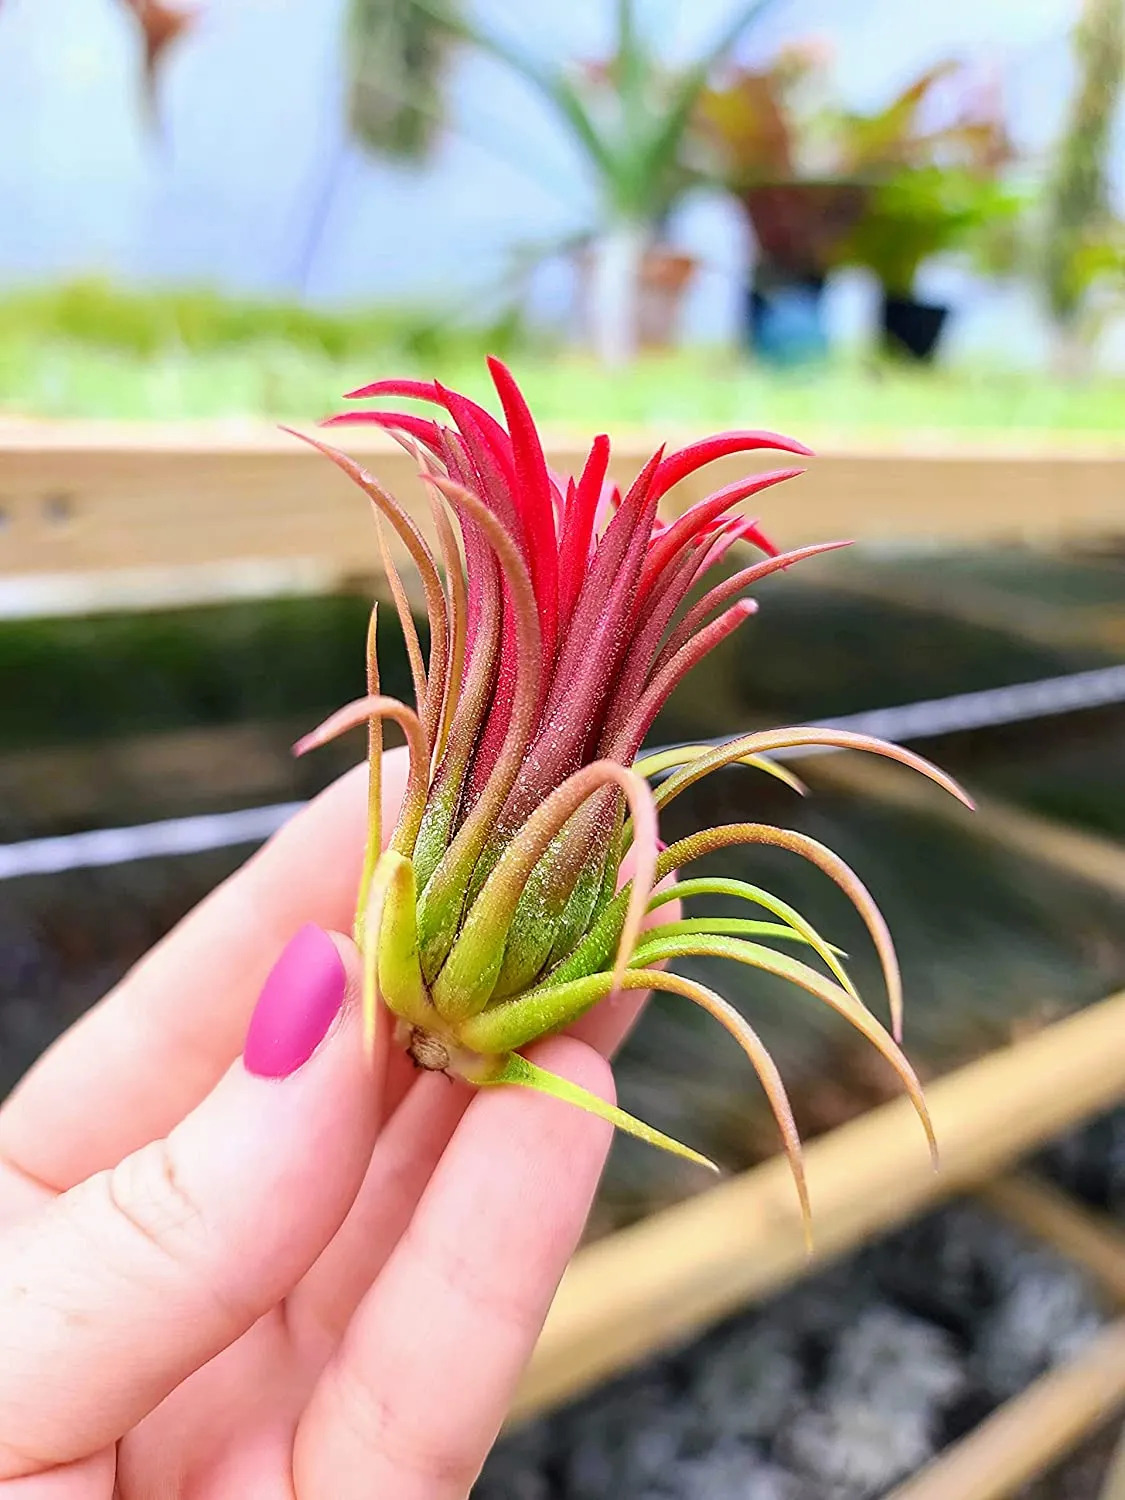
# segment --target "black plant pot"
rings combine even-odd
[[[882,309],[883,346],[887,353],[925,363],[933,359],[950,310],[944,305],[921,302],[912,298],[896,296],[884,293]]]

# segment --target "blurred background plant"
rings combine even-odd
[[[926,70],[882,110],[866,116],[846,113],[842,117],[843,148],[849,169],[872,184],[866,208],[843,251],[842,263],[862,266],[874,273],[880,285],[883,340],[888,352],[928,359],[934,354],[949,308],[917,299],[916,278],[923,264],[940,253],[959,252],[997,269],[1000,262],[1000,236],[1013,225],[1025,205],[1022,195],[1003,178],[1015,155],[1006,127],[998,86],[981,85],[970,67],[951,60]],[[945,94],[945,119],[926,119],[935,102],[940,112]]]
[[[665,369],[681,389],[705,352],[695,328],[723,279],[732,340],[770,366],[835,366],[844,385],[872,349],[929,363],[949,344],[945,329],[1007,296],[1014,306],[1038,296],[1049,318],[1056,375],[1088,373],[1109,345],[1123,305],[1122,231],[1112,164],[1122,78],[1122,0],[1084,0],[1074,38],[1075,75],[1064,128],[1030,149],[1009,120],[1011,69],[998,54],[984,64],[955,57],[902,69],[881,103],[873,86],[855,103],[842,39],[816,33],[787,38],[788,0],[717,3],[683,46],[641,0],[604,0],[601,49],[584,40],[552,49],[533,26],[504,20],[501,0],[343,0],[327,57],[335,71],[319,144],[295,175],[297,205],[276,216],[283,273],[270,291],[226,277],[224,291],[176,284],[122,290],[98,264],[68,283],[1,296],[0,401],[22,384],[26,403],[64,408],[70,391],[92,391],[93,373],[72,380],[67,363],[79,348],[162,355],[157,376],[171,404],[192,384],[185,360],[254,351],[266,389],[250,405],[270,409],[270,389],[290,415],[299,390],[319,389],[324,365],[368,358],[457,359],[486,337],[552,359],[568,341],[617,371],[694,340],[698,353]],[[567,149],[583,185],[582,202],[538,232],[513,231],[485,277],[459,272],[411,293],[379,289],[389,244],[402,234],[402,204],[434,204],[440,180],[454,193],[435,239],[456,243],[474,193],[469,179],[449,176],[462,141],[490,150],[487,120],[466,117],[464,100],[492,89],[509,121],[491,143],[549,196],[555,167],[511,132],[512,108],[537,110]],[[148,166],[155,187],[172,195],[185,190],[177,136],[200,111],[203,59],[229,13],[196,0],[105,0],[136,24],[147,99],[167,114],[168,150]],[[356,198],[370,198],[374,179],[400,208],[374,224],[370,294],[335,297],[342,241],[354,240]],[[746,250],[719,248],[715,226],[699,234],[699,206],[723,196],[743,218]],[[838,288],[873,287],[868,328],[837,331]],[[548,324],[541,315],[541,287],[566,284]],[[976,360],[979,375],[1005,364],[1004,341]],[[219,382],[241,401],[256,385],[240,376]],[[221,212],[208,210],[197,234],[219,233]],[[517,194],[511,221],[527,222]],[[307,381],[295,360],[318,364]]]
[[[820,299],[828,274],[845,265],[861,266],[875,275],[882,290],[882,324],[887,348],[927,359],[934,350],[947,310],[914,300],[918,267],[936,254],[977,248],[983,262],[987,235],[993,265],[998,261],[995,236],[1018,215],[1024,200],[1000,179],[1013,157],[997,88],[983,88],[969,67],[952,59],[926,69],[880,109],[863,112],[845,109],[834,100],[829,77],[831,50],[816,43],[782,49],[769,67],[756,71],[742,69],[700,98],[699,127],[708,170],[735,195],[749,216],[759,250],[749,304],[751,339],[767,353],[785,354],[772,332],[784,310],[806,306],[810,334],[793,351],[798,357],[826,353],[827,341],[820,326]]]
[[[355,140],[373,153],[384,153],[407,164],[424,160],[446,120],[445,95],[453,39],[451,33],[459,13],[455,0],[444,0],[440,6],[423,6],[415,0],[350,0],[346,18],[347,94],[348,123]]]
[[[189,31],[195,19],[195,10],[165,3],[161,0],[123,0],[124,5],[132,13],[140,27],[143,39],[144,88],[147,108],[151,119],[155,121],[155,108],[160,69],[168,49],[183,35]]]
[[[299,239],[293,282],[301,294],[307,294],[311,276],[330,224],[332,213],[346,185],[349,165],[356,150],[409,166],[419,166],[432,153],[447,122],[446,89],[455,32],[461,21],[458,0],[350,0],[344,16],[343,43],[346,106],[345,117],[314,181],[305,228]]]
[[[701,173],[729,190],[746,215],[758,251],[746,290],[746,319],[751,345],[767,357],[785,363],[820,358],[828,351],[820,305],[827,275],[838,262],[842,247],[866,207],[867,191],[861,180],[841,170],[837,129],[828,91],[831,48],[818,39],[781,48],[771,64],[759,69],[736,68],[702,94],[696,113],[696,146]]]
[[[1125,73],[1125,6],[1121,0],[1084,0],[1072,43],[1077,77],[1069,113],[1045,190],[1040,274],[1055,329],[1055,364],[1060,373],[1070,375],[1088,371],[1093,337],[1108,305],[1120,307],[1125,284],[1125,227],[1111,209],[1109,179],[1112,129],[1120,104]]]
[[[575,68],[540,60],[493,31],[472,24],[463,28],[464,36],[522,78],[551,106],[584,160],[596,185],[596,221],[582,237],[579,265],[586,284],[580,298],[591,343],[600,361],[613,368],[630,363],[642,345],[643,300],[660,302],[664,293],[676,299],[691,271],[690,263],[669,258],[660,241],[664,225],[691,180],[685,157],[685,144],[696,105],[713,71],[727,59],[773,0],[759,0],[736,6],[728,23],[692,63],[675,70],[662,61],[656,43],[639,24],[635,0],[615,0],[614,47],[609,57]],[[669,321],[659,310],[649,315],[661,326]]]

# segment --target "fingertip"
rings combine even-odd
[[[548,1039],[537,1044],[529,1050],[528,1057],[538,1065],[562,1076],[595,1094],[609,1103],[616,1103],[616,1087],[610,1063],[602,1050],[580,1035],[570,1032],[566,1035]]]
[[[358,1004],[362,985],[362,959],[354,940],[350,935],[331,929],[325,929],[326,935],[334,946],[344,970],[345,980],[345,996],[344,1005]]]

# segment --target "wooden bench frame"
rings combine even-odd
[[[320,456],[277,428],[255,423],[165,424],[10,422],[0,423],[0,575],[49,578],[104,577],[111,588],[128,590],[131,575],[155,575],[172,589],[171,575],[195,570],[214,587],[231,588],[231,564],[274,568],[308,586],[377,569],[368,511],[351,485]],[[1031,444],[967,443],[937,436],[887,447],[829,445],[799,481],[763,494],[758,505],[765,524],[788,546],[838,537],[916,545],[996,541],[1075,542],[1125,535],[1125,447],[1102,442]],[[421,518],[428,514],[413,460],[381,432],[355,428],[340,441]],[[783,466],[787,456],[774,453],[724,458],[681,484],[668,500],[671,513],[749,471]],[[615,446],[612,473],[627,484],[656,444],[632,437]],[[564,435],[548,442],[548,461],[561,472],[576,472],[584,456],[581,444]]]

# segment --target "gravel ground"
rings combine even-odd
[[[496,1449],[474,1491],[474,1500],[875,1500],[1048,1368],[1075,1353],[1106,1317],[1094,1287],[1069,1264],[972,1204],[958,1203],[820,1273],[766,1306],[734,1318],[689,1347],[648,1365],[578,1403],[506,1438]],[[1073,1486],[1074,1473],[1090,1478],[1088,1461],[1035,1491],[1036,1500],[1092,1500],[1097,1490]]]
[[[1094,1208],[1125,1224],[1125,1107],[1108,1113],[1052,1143],[1041,1153],[1037,1164],[1040,1170],[1058,1182]]]

